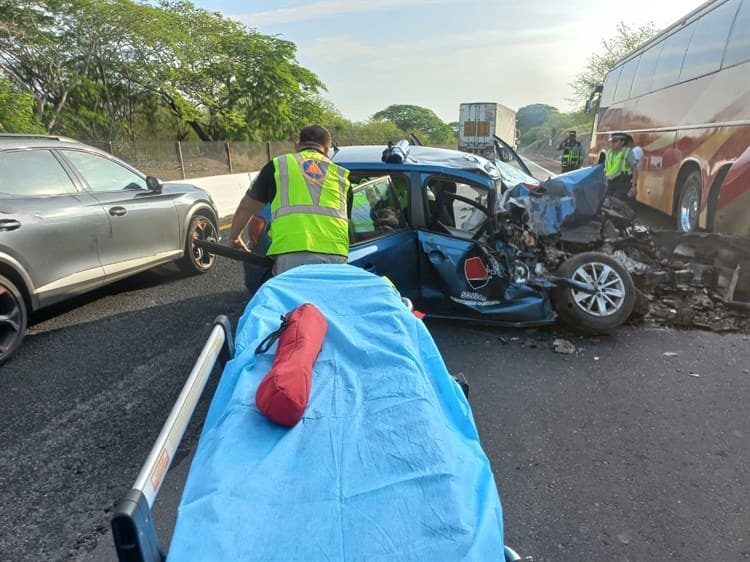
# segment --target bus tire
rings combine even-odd
[[[701,202],[702,182],[700,172],[696,170],[692,170],[686,176],[682,184],[680,189],[676,207],[675,216],[676,227],[678,231],[687,232],[693,232],[698,230],[699,226],[699,218]]]

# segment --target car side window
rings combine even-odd
[[[424,184],[429,210],[429,219],[428,223],[432,229],[440,231],[448,230],[453,235],[469,238],[477,233],[489,215],[486,211],[488,200],[488,192],[487,188],[457,182],[441,176],[429,176]],[[465,200],[473,201],[476,205],[469,204]],[[457,199],[456,195],[466,200]]]
[[[351,242],[353,243],[407,228],[399,198],[390,176],[386,176],[373,179],[364,178],[356,185],[352,186],[352,205],[350,226],[351,230]]]
[[[20,150],[0,152],[0,195],[15,196],[50,196],[76,193],[75,185],[60,163],[49,150]]]
[[[147,190],[145,179],[120,164],[105,157],[83,151],[65,150],[64,155],[75,167],[87,183],[91,190],[96,192],[130,190]]]

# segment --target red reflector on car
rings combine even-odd
[[[467,258],[464,264],[465,276],[468,281],[484,281],[488,280],[489,276],[488,270],[480,257]]]

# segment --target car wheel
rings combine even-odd
[[[185,245],[185,253],[179,264],[183,270],[193,273],[203,273],[208,271],[214,266],[216,259],[216,255],[194,245],[193,241],[197,239],[218,242],[219,238],[218,231],[214,219],[198,211],[192,218],[189,225]]]
[[[616,260],[604,254],[593,252],[589,252],[573,256],[562,264],[558,271],[560,275],[593,288],[593,293],[563,285],[556,287],[552,293],[553,304],[562,322],[577,331],[588,334],[607,333],[624,323],[630,316],[635,305],[636,293],[632,279],[625,267]]]
[[[701,199],[701,187],[702,183],[700,173],[694,170],[687,175],[681,189],[676,212],[676,227],[679,231],[686,232],[693,232],[698,230],[698,223]]]
[[[14,284],[4,276],[0,276],[0,365],[6,362],[20,345],[25,333],[28,319],[26,306],[23,297]]]

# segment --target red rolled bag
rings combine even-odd
[[[313,366],[322,348],[324,338],[327,331],[327,322],[324,316],[313,304],[306,303],[283,315],[281,327],[258,346],[256,353],[267,351],[278,336],[278,345],[271,370],[265,375],[256,391],[256,405],[267,418],[281,425],[291,427],[297,424],[304,414],[310,397]]]

